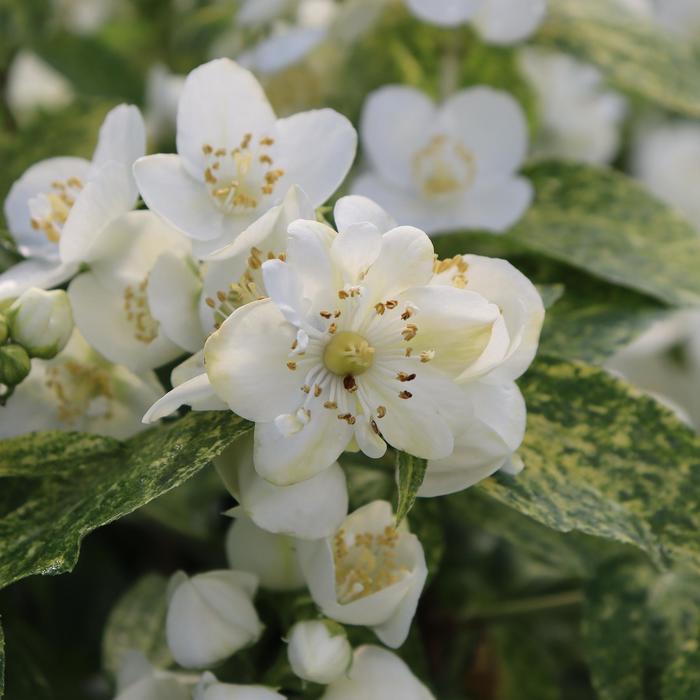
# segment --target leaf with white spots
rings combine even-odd
[[[400,524],[415,504],[418,491],[423,481],[427,466],[427,460],[413,456],[401,451],[396,451],[396,475],[398,487],[398,500],[396,510],[396,522]]]

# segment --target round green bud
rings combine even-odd
[[[0,383],[12,387],[22,382],[30,372],[31,366],[31,361],[28,353],[22,346],[12,343],[0,347]]]

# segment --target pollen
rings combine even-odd
[[[147,345],[157,338],[159,330],[159,322],[151,314],[147,297],[147,277],[135,286],[129,285],[124,289],[123,296],[124,301],[123,307],[127,322],[131,325],[134,339]]]
[[[70,177],[64,181],[52,181],[51,190],[40,195],[30,202],[30,223],[33,229],[40,231],[44,234],[49,242],[57,244],[60,240],[61,232],[75,202],[83,187],[82,181],[76,177]]]

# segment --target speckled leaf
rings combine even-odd
[[[165,637],[165,621],[167,610],[167,599],[166,592],[169,580],[162,576],[151,574],[141,578],[120,598],[110,613],[104,629],[102,651],[103,667],[115,676],[120,668],[124,653],[130,651],[139,651],[157,668],[166,668],[173,662]]]
[[[401,523],[413,507],[420,487],[423,481],[428,461],[400,451],[396,451],[396,477],[398,489],[396,512],[397,523]]]
[[[700,697],[700,629],[695,639],[690,639],[667,668],[662,679],[662,700],[685,700],[692,698]]]
[[[531,249],[585,270],[594,275],[649,295],[672,305],[700,305],[700,236],[690,225],[632,180],[619,172],[578,165],[548,162],[531,167],[527,172],[536,189],[536,199],[529,211],[511,232],[510,238]]]
[[[146,431],[125,442],[120,449],[99,458],[75,459],[73,469],[36,481],[23,504],[10,510],[0,521],[0,587],[35,573],[55,574],[71,570],[76,563],[82,538],[92,530],[130,513],[189,479],[252,425],[227,412],[192,412],[181,420]]]
[[[700,117],[700,83],[697,77],[700,72],[700,57],[687,42],[678,37],[667,34],[660,27],[637,16],[614,0],[550,0],[547,20],[538,35],[538,40],[548,45],[565,50],[599,66],[611,82],[623,90],[637,95],[671,110]]]
[[[700,502],[700,439],[678,421],[675,416],[652,399],[640,396],[625,384],[594,367],[540,357],[520,383],[528,405],[528,430],[520,452],[526,469],[516,477],[500,474],[476,487],[493,497],[548,526],[565,532],[575,530],[633,545],[643,550],[660,566],[674,560],[685,561],[700,571],[700,512],[687,504]]]

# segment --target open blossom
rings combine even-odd
[[[490,416],[480,414],[479,393],[492,391],[487,382],[513,381],[527,367],[534,356],[543,315],[542,302],[530,282],[504,261],[455,259],[437,264],[435,276],[433,245],[423,231],[410,227],[391,227],[391,219],[374,203],[360,196],[341,200],[335,214],[340,233],[314,221],[297,221],[289,227],[286,261],[270,260],[261,265],[269,298],[239,307],[208,340],[205,346],[206,368],[212,387],[234,412],[255,422],[255,468],[262,477],[281,486],[310,478],[330,465],[354,441],[369,457],[380,457],[389,445],[432,461],[451,456],[457,436]],[[474,289],[470,288],[469,264],[475,264]],[[492,286],[487,277],[493,267],[499,283]]]
[[[375,501],[356,510],[347,517],[333,537],[311,542],[300,541],[298,545],[299,561],[311,595],[323,614],[334,620],[347,624],[370,626],[383,643],[394,648],[400,646],[406,639],[427,575],[427,570],[422,545],[415,535],[411,534],[405,521],[397,527],[390,503],[383,501]]]
[[[352,665],[348,674],[329,684],[321,700],[384,700],[388,698],[401,698],[401,700],[435,700],[433,695],[413,674],[404,661],[390,651],[374,645],[366,645],[355,649]]]
[[[95,433],[123,439],[145,429],[140,419],[144,411],[161,393],[162,389],[154,373],[150,372],[136,374],[122,366],[112,364],[96,353],[75,329],[70,341],[61,353],[51,360],[33,360],[30,375],[17,388],[4,409],[0,423],[0,439],[34,431],[54,429]]]
[[[135,371],[158,367],[181,355],[184,348],[194,351],[201,348],[204,336],[197,324],[187,323],[196,312],[201,284],[198,272],[190,258],[190,241],[150,212],[134,211],[121,216],[109,224],[94,243],[99,255],[88,271],[77,276],[70,284],[69,293],[76,323],[87,340],[108,359],[125,365]],[[175,303],[175,296],[170,294],[171,287],[177,287],[179,303]]]
[[[547,0],[406,0],[406,4],[416,16],[428,22],[443,26],[454,26],[469,22],[474,24],[482,37],[488,42],[498,44],[511,44],[527,38],[538,28],[546,13]]]
[[[371,170],[353,181],[353,192],[375,199],[401,223],[410,223],[430,233],[444,232],[459,229],[484,229],[495,232],[505,231],[519,219],[531,203],[533,192],[530,181],[516,174],[527,153],[528,142],[526,119],[520,106],[509,94],[486,87],[476,87],[460,91],[437,107],[425,93],[413,88],[395,85],[381,88],[367,98],[362,114],[360,132]]]
[[[145,129],[141,115],[135,106],[119,105],[108,114],[100,130],[99,140],[91,161],[73,157],[57,157],[41,161],[31,166],[13,185],[5,201],[4,211],[9,230],[17,243],[19,251],[27,258],[0,275],[0,299],[16,296],[31,286],[46,288],[63,283],[74,274],[80,262],[91,262],[96,255],[94,244],[102,231],[116,218],[133,208],[138,195],[131,171],[132,163],[145,152]]]
[[[540,108],[541,128],[533,146],[534,155],[541,157],[555,157],[597,164],[609,163],[614,157],[619,147],[621,124],[626,112],[626,103],[622,96],[605,88],[602,75],[594,66],[582,63],[566,54],[527,47],[522,50],[519,57],[520,66],[537,94]]]
[[[347,118],[330,109],[314,110],[278,120],[253,74],[227,59],[217,59],[195,69],[187,78],[179,104],[177,122],[177,155],[150,155],[136,162],[134,171],[141,193],[149,208],[192,239],[194,254],[204,257],[231,243],[272,207],[280,203],[291,185],[302,186],[315,208],[323,203],[343,181],[355,155],[356,133]]]

